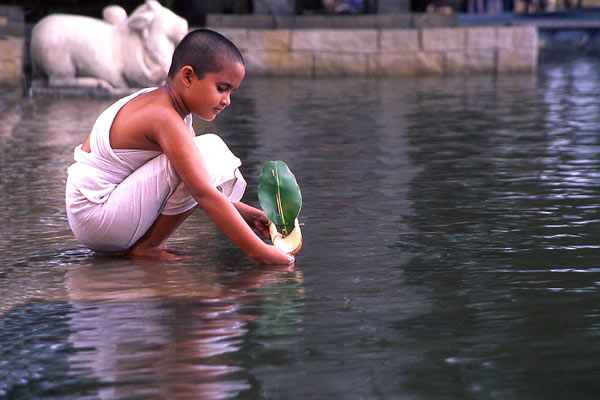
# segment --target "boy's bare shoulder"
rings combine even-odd
[[[175,122],[181,119],[178,114],[168,94],[168,93],[160,88],[154,91],[146,93],[134,99],[125,106],[130,106],[128,111],[132,116],[134,118],[142,118],[147,121],[158,122],[162,121],[167,122]]]
[[[160,89],[157,90],[140,95],[124,105],[115,118],[110,133],[111,148],[131,148],[155,150],[160,150],[159,141],[159,136],[165,132],[186,126],[173,105],[168,94],[162,93]]]

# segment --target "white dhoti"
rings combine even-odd
[[[125,149],[110,149],[109,131],[115,116],[124,104],[136,96],[155,89],[144,89],[115,103],[99,116],[92,130],[90,146],[92,151],[88,154],[78,146],[75,150],[75,163],[69,167],[66,191],[66,205],[70,226],[77,239],[88,248],[101,252],[124,252],[130,248],[144,235],[161,213],[167,215],[181,214],[193,208],[197,204],[164,154],[158,151]],[[213,134],[206,134],[193,138],[204,160],[210,180],[230,201],[240,201],[247,184],[239,171],[241,161],[233,155],[221,138]],[[193,134],[191,114],[184,119]]]

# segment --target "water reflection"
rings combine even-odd
[[[262,268],[251,268],[226,275],[217,268],[188,263],[168,263],[145,260],[110,262],[94,256],[88,263],[68,271],[66,281],[71,309],[69,341],[76,351],[68,358],[72,369],[90,369],[89,374],[100,381],[99,398],[137,397],[142,398],[193,398],[214,399],[229,398],[250,389],[250,379],[245,365],[234,355],[243,346],[249,323],[260,324],[260,319],[274,311],[278,288],[282,285],[288,287],[292,279],[297,290],[301,291],[301,274],[289,266]],[[290,320],[279,320],[279,325],[298,324],[297,317]]]

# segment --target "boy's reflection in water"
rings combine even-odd
[[[72,333],[69,338],[76,350],[70,359],[71,367],[79,373],[91,374],[100,380],[99,398],[118,398],[130,396],[146,398],[192,398],[213,399],[228,398],[250,388],[247,372],[239,359],[231,356],[241,348],[248,330],[247,323],[269,313],[281,282],[301,281],[301,274],[290,265],[276,266],[256,266],[246,269],[225,272],[223,268],[187,263],[93,257],[88,264],[79,266],[68,272],[66,284],[74,311],[71,317]],[[302,291],[301,284],[294,284],[298,292]]]

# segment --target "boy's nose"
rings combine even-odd
[[[227,106],[230,104],[230,97],[228,96],[224,96],[221,101],[221,104],[226,107]]]

